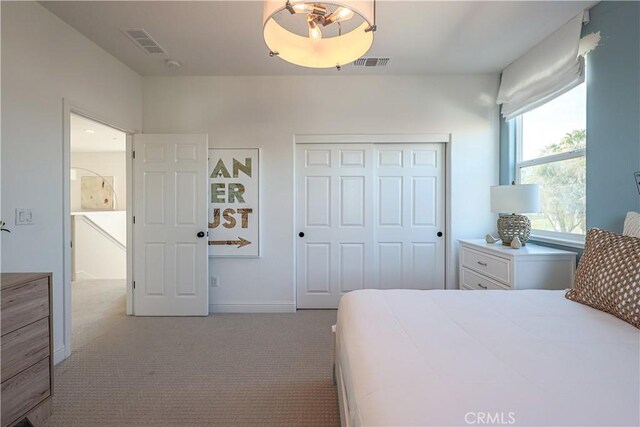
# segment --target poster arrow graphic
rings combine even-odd
[[[209,241],[208,243],[209,245],[218,246],[232,246],[237,245],[237,248],[241,248],[243,247],[251,244],[251,242],[247,240],[240,237],[239,236],[238,240],[229,240],[213,241]]]

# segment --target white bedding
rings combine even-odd
[[[337,334],[337,358],[347,396],[349,426],[483,425],[489,424],[587,426],[640,425],[640,331],[611,315],[565,299],[563,291],[463,291],[361,290],[342,296],[338,311]]]

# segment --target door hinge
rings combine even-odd
[[[133,289],[135,289],[136,283],[137,282],[133,281]]]
[[[133,218],[133,224],[135,224],[136,220],[134,215]]]
[[[70,248],[73,248],[73,243],[74,242],[70,241]]]
[[[132,153],[132,157],[134,160],[136,156],[135,155],[135,150],[133,150]]]

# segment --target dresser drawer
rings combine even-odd
[[[2,336],[0,351],[1,369],[0,374],[2,382],[12,377],[32,365],[48,356],[50,351],[49,346],[49,318],[46,317],[24,327]]]
[[[8,425],[16,421],[43,400],[50,396],[49,359],[48,357],[39,362],[10,379],[2,383],[1,388],[1,405],[2,425]]]
[[[49,312],[48,278],[44,278],[18,286],[8,288],[2,290],[1,312],[1,335],[8,333],[48,316]]]
[[[509,260],[485,254],[466,247],[461,248],[461,261],[463,266],[477,271],[486,276],[504,283],[505,284],[509,284],[510,271],[510,264]]]
[[[467,268],[463,268],[461,271],[461,281],[463,289],[474,290],[506,290],[509,288],[504,285],[502,285]]]

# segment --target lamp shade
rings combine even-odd
[[[340,1],[330,0],[326,1],[282,0],[268,0],[264,2],[263,17],[263,24],[264,40],[271,52],[284,60],[297,65],[314,68],[327,68],[338,67],[350,63],[366,54],[373,42],[374,34],[373,30],[375,14],[374,0],[356,1],[344,0]],[[306,5],[326,7],[331,11],[340,8],[346,8],[351,16],[356,16],[363,21],[359,26],[351,30],[333,37],[326,37],[317,39],[300,35],[290,28],[286,27],[278,17],[280,13],[288,14],[287,7],[294,9]]]
[[[535,213],[540,211],[540,187],[536,184],[524,184],[522,185],[504,185],[491,187],[491,210],[495,213]]]

